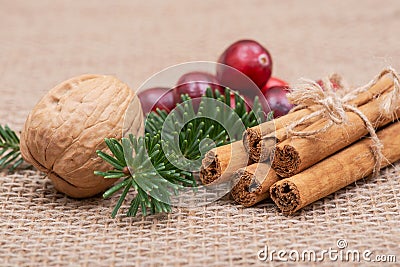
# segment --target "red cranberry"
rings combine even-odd
[[[218,61],[220,63],[228,65],[238,70],[249,77],[259,88],[262,88],[267,82],[271,75],[272,69],[272,60],[270,54],[267,49],[266,49],[257,42],[252,40],[240,40],[228,47],[220,57]],[[217,66],[217,77],[221,84],[239,90],[244,94],[247,94],[241,90],[245,90],[246,86],[243,89],[242,81],[235,81],[236,75],[232,79],[232,72],[228,68],[221,66]]]
[[[280,86],[276,86],[268,89],[266,93],[264,94],[267,101],[271,110],[274,112],[274,118],[276,118],[284,115],[288,113],[294,106],[294,105],[290,103],[286,95],[289,91],[288,92],[288,87]]]
[[[288,83],[285,81],[275,77],[270,77],[270,78],[266,84],[264,86],[261,91],[265,94],[265,93],[269,88],[277,86],[288,86]]]
[[[248,112],[252,109],[253,104],[253,100],[245,96],[239,95],[244,101],[245,103],[247,113]],[[230,98],[230,105],[232,109],[235,109],[236,105],[235,96],[235,94],[231,93]]]
[[[139,92],[138,94],[142,107],[142,109],[145,114],[151,112],[149,111],[154,111],[158,108],[165,111],[170,112],[175,107],[176,103],[175,101],[176,97],[174,91],[168,88],[156,87],[152,88]]]
[[[258,95],[257,94],[259,106],[260,104],[263,112],[266,117],[271,110],[267,101],[264,95]],[[250,112],[254,107],[254,96],[253,98],[243,95],[239,95],[244,101],[245,103],[247,113],[248,112]],[[231,104],[230,104],[232,109],[235,109],[236,105],[235,98],[235,94],[232,93],[231,96]],[[257,113],[258,116],[261,116],[261,114]]]
[[[177,97],[176,102],[181,102],[181,94],[188,94],[192,98],[198,98],[204,95],[206,91],[209,87],[214,90],[219,90],[222,94],[224,91],[223,87],[219,85],[218,81],[215,76],[209,73],[203,72],[189,72],[180,77],[177,83],[177,87],[175,88]]]
[[[330,79],[332,89],[334,90],[332,91],[336,91],[342,88],[340,84],[336,81],[334,79]],[[328,89],[325,86],[324,82],[320,79],[315,82],[320,85],[324,91]]]

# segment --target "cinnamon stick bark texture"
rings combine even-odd
[[[245,152],[242,141],[237,141],[230,144],[215,148],[206,153],[205,157],[202,161],[202,164],[199,176],[201,181],[205,185],[207,185],[218,182],[225,182],[229,180],[234,172],[240,168],[244,167],[252,163],[249,159],[249,155]]]
[[[378,97],[385,92],[391,90],[394,84],[393,79],[393,75],[389,74],[385,74],[384,76],[380,77],[380,79],[366,91],[359,94],[353,99],[355,100],[350,100],[349,103],[356,106],[360,106],[365,104],[375,98]]]
[[[355,142],[368,133],[365,123],[358,115],[353,112],[345,112],[349,122],[342,124],[333,124],[329,129],[324,132],[319,133],[311,137],[304,138],[292,137],[280,143],[276,147],[272,166],[278,175],[282,177],[290,177],[302,171],[323,159],[345,147]],[[358,108],[368,119],[372,124],[375,129],[383,126],[393,121],[393,116],[384,115],[381,110],[381,106],[387,92],[379,97]],[[314,131],[322,128],[327,124],[327,119],[322,119],[306,128],[305,131]],[[397,106],[397,110],[393,112],[396,118],[400,115],[400,110]]]
[[[288,125],[294,121],[298,120],[307,115],[311,114],[313,111],[309,109],[302,109],[297,111],[283,116],[278,118],[271,121],[266,122],[248,129],[244,132],[243,137],[243,143],[245,150],[250,156],[250,157],[254,162],[258,162],[266,160],[270,156],[271,150],[275,145],[275,143],[281,141],[277,138],[271,138],[263,142],[262,142],[262,137],[284,128]]]
[[[282,142],[288,138],[286,128],[289,125],[293,122],[298,120],[307,115],[311,114],[317,107],[311,107],[311,108],[299,110],[276,119],[259,125],[246,130],[243,136],[243,143],[246,150],[250,155],[250,158],[255,162],[261,162],[272,158],[275,143]],[[375,84],[365,91],[360,93],[352,99],[348,99],[348,104],[356,106],[361,106],[367,103],[393,87],[393,80],[391,74],[386,74],[378,80],[376,84]],[[308,123],[296,127],[296,130],[302,130],[319,120],[318,116],[306,122]]]
[[[335,154],[326,159],[296,175],[279,181],[272,186],[270,190],[271,198],[283,213],[288,214],[292,214],[303,207],[336,191],[360,179],[369,175],[373,172],[375,164],[374,156],[371,150],[372,141],[366,138]],[[396,122],[377,132],[377,134],[384,147],[382,151],[386,159],[382,163],[382,167],[386,166],[400,159],[400,122]]]
[[[270,193],[269,190],[272,185],[279,180],[279,179],[275,172],[271,167],[269,163],[256,163],[240,169],[234,173],[232,178],[234,185],[231,191],[231,195],[236,202],[246,207],[250,207],[263,200],[269,197]]]

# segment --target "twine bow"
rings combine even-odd
[[[380,108],[385,115],[389,116],[393,116],[399,102],[400,85],[400,79],[397,73],[392,67],[388,67],[367,84],[354,90],[349,90],[347,86],[344,87],[339,76],[332,76],[323,83],[324,88],[315,81],[307,79],[302,79],[303,83],[293,88],[290,94],[288,94],[288,98],[293,104],[297,105],[291,112],[300,109],[316,106],[320,107],[314,112],[306,116],[301,119],[290,124],[287,128],[287,132],[288,136],[306,137],[315,135],[326,131],[335,124],[346,124],[348,120],[346,112],[350,111],[358,115],[364,123],[369,133],[373,143],[371,147],[375,160],[374,173],[380,170],[384,157],[382,153],[383,146],[377,135],[373,126],[367,117],[355,106],[347,103],[357,97],[358,94],[366,91],[376,84],[378,80],[387,74],[391,74],[393,77],[394,89],[388,94],[385,97]],[[318,116],[324,117],[328,119],[326,124],[321,129],[300,131],[295,130],[296,127]],[[335,93],[332,87],[332,79],[337,85],[343,89]]]

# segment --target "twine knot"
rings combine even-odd
[[[297,86],[292,88],[292,91],[288,95],[288,99],[297,106],[291,112],[301,109],[313,106],[317,107],[314,112],[290,124],[287,128],[287,135],[290,136],[304,137],[313,136],[319,133],[325,132],[335,124],[346,124],[348,120],[346,112],[350,111],[358,115],[363,121],[371,137],[373,144],[371,147],[375,160],[374,174],[379,171],[383,158],[382,150],[383,146],[378,137],[372,124],[366,116],[355,106],[348,104],[348,102],[356,98],[359,93],[364,92],[368,90],[377,83],[380,78],[389,73],[393,76],[394,89],[388,94],[385,97],[380,108],[385,115],[389,116],[393,116],[394,112],[397,108],[400,98],[400,80],[398,74],[392,67],[388,67],[367,84],[361,87],[351,90],[343,85],[341,77],[337,73],[320,83],[313,80],[305,79],[300,79],[304,82]],[[309,130],[299,131],[295,130],[296,127],[318,116],[327,118],[327,122],[322,128],[315,130]],[[332,85],[333,81],[337,87],[342,89],[335,92]]]

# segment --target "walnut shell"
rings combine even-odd
[[[24,159],[41,171],[45,172],[52,182],[57,190],[75,198],[89,197],[104,191],[114,183],[116,179],[107,179],[93,174],[94,170],[105,171],[113,168],[110,165],[99,158],[96,154],[96,150],[105,150],[104,138],[121,138],[125,112],[129,106],[134,96],[133,92],[128,86],[112,76],[92,75],[83,75],[68,80],[60,84],[48,92],[33,109],[28,117],[21,135],[21,152]],[[139,111],[130,124],[138,128],[143,127],[141,110],[139,105]]]

